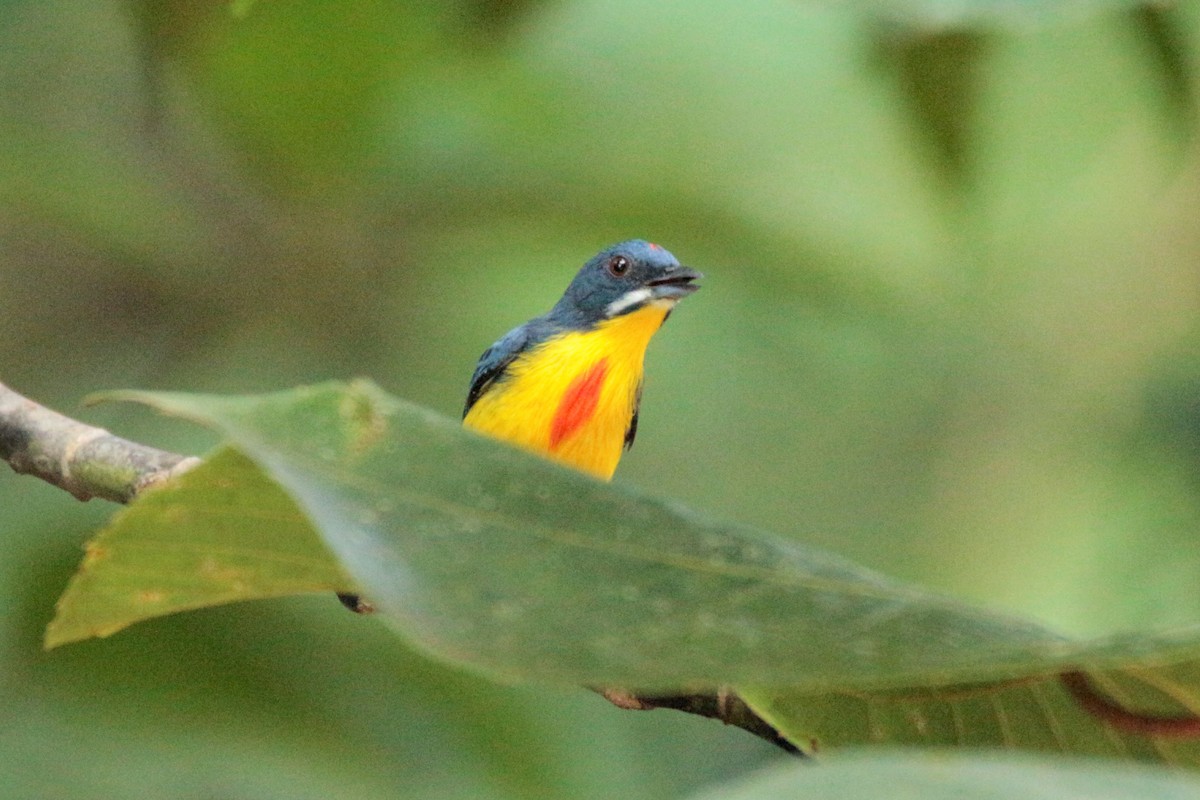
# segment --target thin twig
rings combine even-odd
[[[620,708],[630,710],[672,709],[718,720],[726,724],[741,728],[769,742],[794,755],[804,757],[805,753],[754,712],[744,700],[726,686],[714,693],[700,694],[653,695],[640,695],[613,689],[598,690],[601,695]]]
[[[32,475],[63,489],[83,502],[96,497],[127,504],[143,490],[177,475],[199,464],[199,459],[163,451],[120,438],[103,429],[87,425],[41,406],[0,383],[0,459],[6,460],[15,472]]]

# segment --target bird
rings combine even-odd
[[[680,300],[698,290],[702,273],[685,266],[660,245],[636,238],[608,247],[584,263],[552,310],[509,331],[482,354],[474,371],[463,410],[463,426],[605,480],[611,479],[624,452],[631,447],[637,434],[646,347]]]
[[[638,238],[611,246],[584,263],[552,310],[511,330],[483,352],[474,371],[463,410],[463,426],[607,481],[612,477],[624,451],[631,447],[637,434],[645,352],[650,341],[679,301],[696,291],[703,274],[683,265],[662,246]],[[343,605],[361,615],[374,612],[374,606],[358,594],[337,593]]]

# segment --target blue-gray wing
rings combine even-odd
[[[530,332],[530,326],[526,324],[512,330],[486,350],[480,358],[473,375],[463,411],[464,417],[480,397],[497,381],[502,379],[508,367],[519,355],[527,350],[533,342]]]

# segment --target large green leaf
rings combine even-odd
[[[1193,746],[1167,748],[1156,740],[1113,732],[1076,706],[1054,677],[1066,669],[1091,670],[1115,699],[1166,712],[1197,707],[1193,660],[1200,648],[1196,629],[1074,643],[1023,621],[1005,618],[891,580],[828,554],[741,526],[723,523],[585,476],[464,431],[457,423],[390,397],[370,383],[325,385],[251,398],[135,392],[126,396],[216,427],[268,477],[257,475],[246,460],[224,453],[193,472],[180,486],[151,492],[102,535],[100,551],[125,554],[122,560],[90,558],[51,628],[51,641],[65,641],[172,610],[168,604],[116,604],[106,589],[99,604],[126,617],[87,622],[91,587],[117,586],[126,598],[148,591],[177,599],[177,609],[239,598],[350,587],[311,534],[314,525],[334,555],[401,633],[436,656],[503,678],[669,690],[727,684],[746,686],[742,693],[762,715],[797,744],[884,741],[1009,745],[1196,762]],[[240,564],[237,591],[195,580],[207,548]],[[166,559],[176,545],[191,554],[186,565]],[[186,524],[216,513],[220,526]],[[156,589],[180,579],[185,588],[173,593]],[[150,547],[137,545],[152,524]]]
[[[740,682],[822,689],[851,685],[906,686],[935,674],[953,680],[1024,676],[1030,663],[1061,662],[1075,650],[1068,642],[1033,625],[1001,618],[897,583],[835,557],[750,529],[718,522],[595,480],[462,430],[459,424],[389,397],[370,384],[330,385],[254,398],[170,394],[128,395],[214,426],[289,493],[352,575],[399,628],[429,650],[498,675],[574,683],[604,683],[653,688]]]

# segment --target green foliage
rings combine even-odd
[[[1200,5],[1087,0],[797,2],[792,0],[327,3],[314,0],[218,3],[54,0],[6,3],[0,29],[0,355],[6,384],[70,414],[81,396],[113,385],[242,395],[364,374],[414,403],[454,415],[478,353],[504,330],[548,308],[581,260],[605,244],[635,235],[656,239],[709,276],[705,289],[674,316],[651,348],[641,436],[616,477],[619,485],[745,523],[968,602],[1086,638],[1200,621],[1200,506],[1197,186],[1196,113]],[[39,652],[53,602],[78,566],[78,547],[112,512],[22,478],[0,474],[0,697],[6,708],[0,795],[22,797],[183,795],[401,797],[679,797],[773,756],[747,735],[675,713],[621,713],[588,693],[507,688],[411,653],[378,624],[346,614],[328,595],[244,603],[150,621],[107,639]],[[975,695],[914,700],[865,690],[839,704],[763,693],[761,706],[790,720],[793,736],[820,727],[831,742],[853,741],[876,720],[892,741],[917,741],[964,713],[1002,740],[1003,720],[1031,712],[1041,691],[1058,719],[1054,683],[994,692],[1003,709],[990,716]],[[115,406],[81,412],[87,421],[176,452],[208,452],[215,435]],[[1101,687],[1123,703],[1170,711],[1165,695],[1116,670],[1100,672]],[[1192,678],[1154,668],[1168,690]]]
[[[869,743],[920,746],[1014,749],[1144,760],[1193,767],[1200,763],[1200,748],[1194,739],[1159,737],[1119,730],[1085,712],[1054,675],[1032,672],[1024,677],[995,684],[932,685],[928,682],[903,689],[883,691],[847,687],[844,691],[820,694],[782,689],[748,691],[747,699],[757,711],[791,739],[800,743],[818,742],[828,748]],[[1153,639],[1129,638],[1116,647],[1093,646],[1093,650],[1107,650],[1107,664],[1089,669],[1091,683],[1128,710],[1166,716],[1195,713],[1200,665],[1193,659],[1165,666]],[[1094,656],[1082,647],[1079,664],[1094,664]]]
[[[354,584],[339,567],[288,495],[234,451],[222,451],[210,458],[203,469],[186,475],[170,493],[154,492],[116,516],[112,524],[88,544],[86,558],[59,603],[55,618],[47,628],[46,643],[49,647],[94,636],[106,636],[139,620],[190,609],[238,601],[321,591],[351,591]]]
[[[817,688],[906,685],[916,676],[933,673],[955,680],[1010,676],[1015,664],[1053,666],[1078,657],[1059,637],[887,581],[836,557],[764,533],[712,521],[597,481],[462,430],[458,423],[390,398],[371,384],[329,385],[258,397],[218,397],[171,394],[125,395],[214,426],[266,473],[255,477],[243,462],[225,456],[174,492],[152,492],[144,513],[137,504],[91,547],[82,576],[96,582],[137,577],[119,593],[163,597],[162,606],[127,607],[125,623],[199,603],[197,596],[159,587],[182,568],[184,581],[210,572],[222,578],[207,602],[228,601],[231,583],[245,596],[282,594],[288,591],[350,589],[334,568],[313,566],[321,557],[306,518],[372,599],[414,641],[444,658],[469,664],[494,675],[581,685],[619,685],[669,691],[692,685],[751,683]],[[73,586],[49,635],[54,644],[91,625],[73,619],[106,612],[107,590],[96,595],[81,579]],[[281,485],[304,515],[288,505],[274,484]],[[192,563],[176,560],[184,547]],[[294,559],[300,570],[280,569]]]
[[[1006,619],[888,580],[827,554],[758,531],[719,523],[595,480],[465,431],[455,422],[390,397],[362,381],[253,397],[128,393],[121,395],[214,426],[263,473],[228,451],[132,507],[98,538],[47,635],[53,645],[187,607],[299,591],[350,591],[356,583],[339,575],[340,561],[398,631],[430,654],[501,678],[573,685],[622,686],[671,694],[693,687],[750,686],[744,697],[801,748],[871,742],[1007,746],[1199,763],[1200,746],[1118,733],[1082,710],[1055,678],[1060,671],[1083,668],[1126,678],[1118,694],[1132,709],[1162,709],[1163,695],[1189,712],[1200,695],[1200,634],[1196,630],[1074,644],[1028,623]],[[115,605],[114,595],[140,601]],[[310,521],[330,550],[316,542]]]

